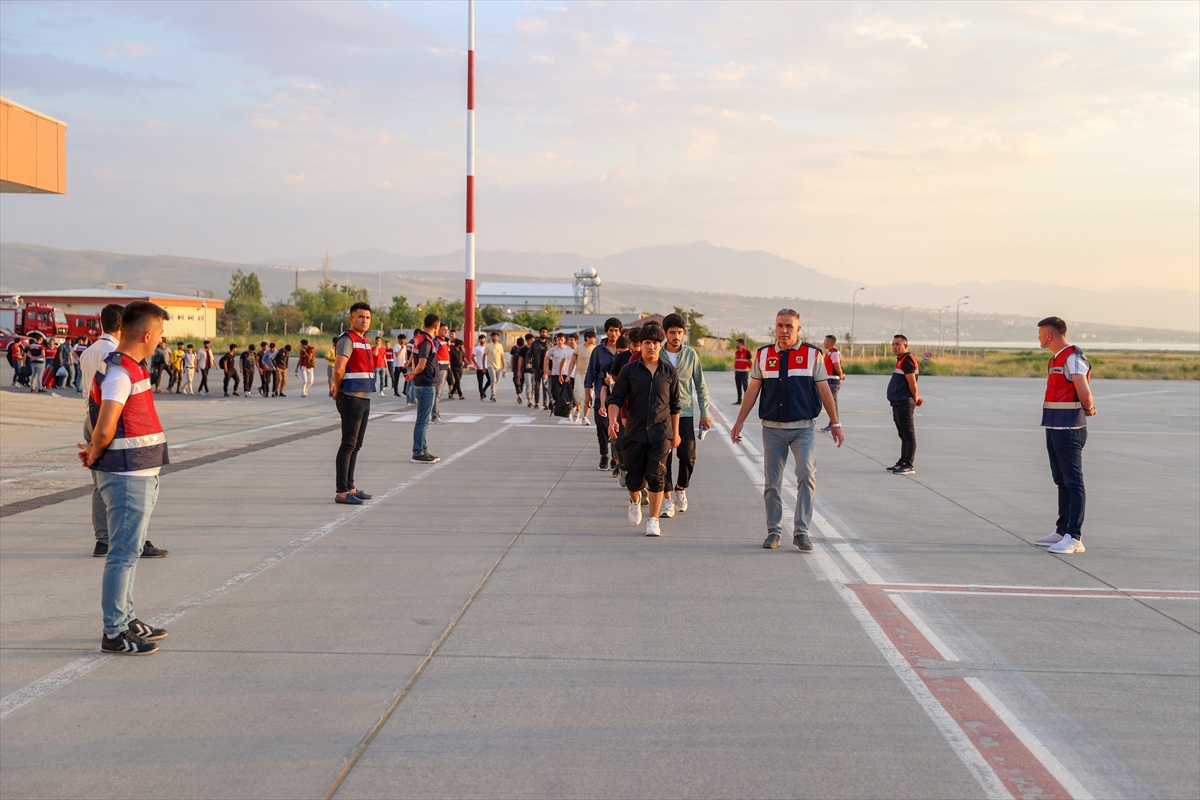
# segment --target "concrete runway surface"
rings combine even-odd
[[[1054,527],[1055,502],[1040,421],[1041,380],[926,377],[918,424],[917,475],[902,478],[883,471],[900,452],[880,377],[852,376],[840,393],[847,447],[820,438],[815,553],[762,549],[761,439],[754,423],[743,446],[731,445],[733,375],[710,374],[720,424],[700,445],[689,511],[662,522],[664,537],[650,540],[625,520],[626,498],[613,479],[599,470],[594,428],[565,424],[516,404],[508,380],[497,404],[469,399],[442,403],[446,425],[430,427],[430,449],[444,459],[433,468],[410,464],[411,414],[391,395],[375,401],[357,482],[377,499],[356,508],[332,504],[336,417],[328,398],[158,398],[176,465],[164,478],[149,537],[172,554],[137,567],[137,613],[171,630],[157,655],[144,659],[100,656],[100,559],[92,558],[87,472],[73,463],[83,410],[79,400],[0,391],[0,795],[6,798],[411,797],[1198,797],[1200,786],[1200,383],[1099,380],[1085,457],[1088,500],[1084,555],[1054,557],[1031,543]]]

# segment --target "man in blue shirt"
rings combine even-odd
[[[601,458],[599,465],[599,470],[606,471],[610,469],[608,427],[605,410],[600,405],[600,389],[608,373],[608,368],[617,354],[616,342],[622,331],[622,322],[614,317],[605,321],[605,341],[593,350],[584,378],[585,404],[594,409],[594,419]]]

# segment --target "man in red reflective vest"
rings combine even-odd
[[[751,364],[751,353],[745,346],[745,340],[740,338],[736,340],[736,346],[734,357],[735,384],[737,393],[737,399],[733,405],[740,405],[748,387]]]
[[[1058,515],[1055,532],[1036,540],[1036,545],[1049,547],[1049,552],[1057,554],[1082,554],[1085,550],[1081,540],[1086,498],[1082,468],[1082,452],[1087,440],[1087,417],[1097,413],[1090,387],[1090,366],[1081,349],[1068,343],[1064,337],[1068,326],[1060,317],[1049,317],[1038,322],[1039,346],[1054,353],[1048,364],[1048,376],[1041,424],[1046,430],[1046,442],[1053,480],[1058,490]]]
[[[342,437],[335,461],[336,484],[335,503],[359,505],[373,496],[356,488],[354,472],[358,453],[362,447],[370,411],[370,400],[376,389],[376,368],[371,346],[365,336],[371,324],[371,308],[366,302],[355,302],[349,310],[350,329],[342,333],[336,341],[334,367],[330,390],[341,419]]]
[[[96,482],[107,512],[108,546],[102,584],[102,605],[104,628],[101,645],[102,652],[127,655],[147,655],[157,651],[157,641],[167,637],[167,631],[139,621],[132,608],[135,567],[144,547],[149,520],[157,499],[160,467],[169,463],[166,438],[155,409],[150,377],[141,364],[153,354],[169,315],[164,309],[147,301],[133,301],[122,310],[120,344],[106,359],[106,371],[96,374],[88,402],[92,431],[90,443],[78,445],[82,463],[96,472]]]

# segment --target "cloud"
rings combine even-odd
[[[106,58],[111,58],[119,56],[130,56],[137,57],[153,53],[159,52],[160,48],[156,46],[133,43],[113,43],[108,45],[104,48],[103,53]]]
[[[32,55],[0,51],[0,84],[7,95],[15,89],[55,97],[74,92],[87,92],[129,97],[153,90],[169,90],[183,88],[185,84],[151,76],[143,77],[65,59],[44,53]]]

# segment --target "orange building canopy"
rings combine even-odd
[[[0,96],[0,193],[43,193],[66,194],[66,124]]]

